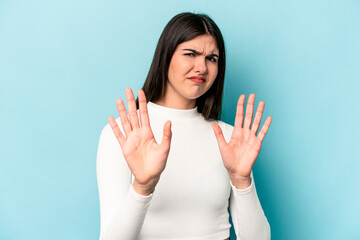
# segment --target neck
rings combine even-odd
[[[148,112],[150,117],[154,117],[163,119],[164,120],[170,120],[176,122],[183,121],[181,122],[188,121],[193,121],[201,118],[202,114],[197,111],[197,107],[195,106],[194,108],[190,109],[179,109],[168,107],[163,106],[153,102],[149,101],[147,104]]]
[[[192,109],[196,107],[196,99],[186,99],[168,100],[165,98],[163,98],[159,100],[155,102],[153,102],[161,106],[169,108],[178,109]]]

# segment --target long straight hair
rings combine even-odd
[[[225,56],[225,49],[223,37],[218,27],[210,17],[204,14],[196,14],[188,12],[184,12],[177,15],[172,18],[165,27],[159,39],[147,77],[142,88],[145,94],[147,101],[155,102],[165,95],[167,80],[168,82],[168,71],[171,59],[177,46],[183,42],[191,40],[201,35],[208,34],[212,35],[215,39],[219,50],[218,69],[218,73],[214,82],[207,92],[198,98],[196,100],[196,105],[198,110],[206,120],[218,120],[221,114],[223,90],[225,74],[225,65],[226,61]],[[138,97],[136,99],[136,103],[138,110],[139,108]]]

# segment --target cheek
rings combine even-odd
[[[190,70],[192,65],[192,61],[191,60],[184,57],[178,57],[174,62],[174,69],[176,68],[177,73],[182,74],[183,74]]]
[[[218,68],[217,66],[213,66],[213,68],[212,66],[210,70],[212,70],[208,72],[210,73],[209,75],[210,80],[211,78],[211,82],[208,83],[210,84],[206,87],[210,88],[214,82],[217,76],[218,72]]]
[[[211,69],[211,76],[214,80],[215,79],[218,73],[218,66],[216,65],[214,66],[212,66]]]
[[[172,80],[176,75],[178,71],[178,67],[176,61],[172,60],[170,63],[168,72],[168,76],[169,80]]]

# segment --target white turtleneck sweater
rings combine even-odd
[[[196,108],[185,110],[164,107],[149,101],[147,105],[150,123],[156,142],[161,143],[164,125],[167,120],[171,120],[172,140],[166,166],[154,191],[148,197],[136,193],[132,186],[134,178],[123,156],[121,148],[109,124],[104,127],[101,133],[98,147],[96,168],[100,201],[100,213],[101,219],[100,240],[108,240],[112,239],[131,240],[139,239],[148,240],[168,239],[177,240],[222,240],[228,238],[230,226],[228,210],[229,206],[237,238],[243,240],[270,240],[270,227],[257,196],[253,175],[251,172],[251,184],[247,189],[239,190],[232,184],[222,161],[217,141],[211,125],[211,121],[206,121]],[[214,121],[221,127],[226,141],[229,142],[234,127],[222,121]],[[120,118],[115,119],[124,134]]]

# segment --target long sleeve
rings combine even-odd
[[[118,239],[125,240],[147,239],[151,240],[162,239],[213,240],[228,239],[230,226],[228,210],[229,204],[231,214],[238,239],[245,240],[270,240],[270,228],[259,201],[255,188],[255,182],[251,174],[252,184],[248,189],[240,190],[229,184],[230,179],[223,164],[216,139],[210,122],[203,117],[196,108],[188,110],[167,108],[148,101],[149,118],[154,137],[159,144],[162,140],[164,124],[168,120],[172,121],[172,133],[171,146],[165,170],[163,172],[154,192],[148,196],[137,194],[132,187],[132,174],[124,157],[120,146],[109,124],[105,126],[101,133],[98,148],[96,167],[100,202],[100,216],[101,220],[100,233],[100,240]],[[232,128],[219,121],[220,126],[224,129],[224,134],[228,142]],[[119,117],[116,121],[123,132]]]
[[[230,179],[231,188],[230,199],[230,210],[236,234],[238,240],[271,240],[270,226],[264,213],[257,195],[253,174],[251,172],[251,184],[248,188],[244,189],[238,189],[232,184]]]
[[[149,206],[153,195],[143,196],[135,192],[132,186],[131,177],[131,172],[124,158],[119,144],[109,124],[107,124],[102,131],[100,136],[97,155],[96,167],[100,205],[100,217],[101,221],[100,232],[100,240],[119,239],[129,240],[138,238]],[[122,126],[118,118],[116,120],[123,133]]]
[[[271,240],[271,233],[270,226],[265,215],[260,203],[256,190],[253,172],[251,172],[251,184],[248,188],[244,189],[238,189],[234,186],[230,180],[231,189],[230,198],[230,211],[232,219],[234,225],[234,229],[238,240]],[[225,124],[226,137],[226,141],[229,141],[234,127],[228,124]]]

